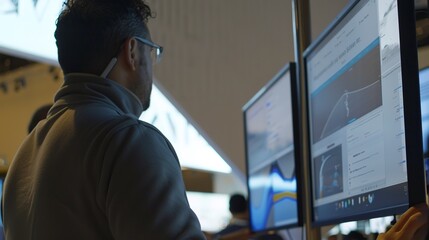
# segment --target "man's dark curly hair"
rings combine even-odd
[[[153,17],[150,7],[142,0],[66,0],[62,11],[57,19],[55,35],[58,52],[58,60],[65,74],[73,72],[90,73],[98,75],[102,72],[111,59],[117,54],[124,40],[134,36],[149,37],[149,31],[147,27],[147,23],[149,18]]]

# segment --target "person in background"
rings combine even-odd
[[[149,106],[152,86],[152,66],[160,58],[163,48],[153,42],[147,24],[152,15],[150,7],[142,0],[67,0],[57,20],[55,35],[60,65],[65,75],[63,85],[56,94],[54,103],[46,119],[38,124],[21,145],[12,162],[5,180],[3,208],[6,240],[65,240],[88,239],[94,240],[167,239],[205,239],[198,220],[188,203],[178,158],[171,144],[157,128],[138,119]]]
[[[337,240],[338,238],[338,234],[334,235],[329,235],[327,238],[327,240]]]
[[[367,239],[361,232],[354,230],[352,231],[350,231],[347,235],[342,238],[345,240],[367,240]]]
[[[248,204],[246,198],[241,194],[236,193],[230,196],[229,205],[229,210],[232,216],[231,220],[227,226],[219,232],[215,233],[213,239],[219,239],[224,236],[242,230],[249,229],[249,223]]]
[[[29,133],[35,128],[39,121],[44,119],[47,117],[49,109],[52,107],[52,104],[47,104],[38,108],[33,114],[29,123],[28,128],[28,133]]]

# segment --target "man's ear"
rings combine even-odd
[[[134,38],[129,38],[125,41],[124,45],[125,49],[124,54],[126,65],[131,68],[132,71],[135,71],[137,68],[139,61],[138,41]]]

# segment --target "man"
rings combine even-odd
[[[173,148],[169,142],[156,128],[138,119],[141,113],[149,107],[152,82],[152,52],[158,57],[163,49],[152,42],[147,25],[152,10],[141,0],[67,0],[57,22],[56,37],[59,62],[65,75],[65,82],[56,95],[54,104],[45,120],[41,121],[23,143],[17,153],[6,178],[3,204],[5,233],[8,240],[95,239],[204,239],[198,220],[190,208],[185,193],[185,189],[178,160]]]

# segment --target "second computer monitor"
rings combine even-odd
[[[312,191],[313,223],[320,225],[400,213],[415,203],[425,201],[420,120],[417,56],[415,34],[413,1],[405,0],[363,0],[352,2],[319,39],[314,42],[304,54],[306,74],[310,159]]]
[[[247,178],[249,201],[250,223],[251,229],[256,232],[299,225],[301,221],[301,211],[299,165],[299,138],[297,96],[295,64],[291,64],[286,66],[250,100],[243,108],[244,126],[246,150]]]

